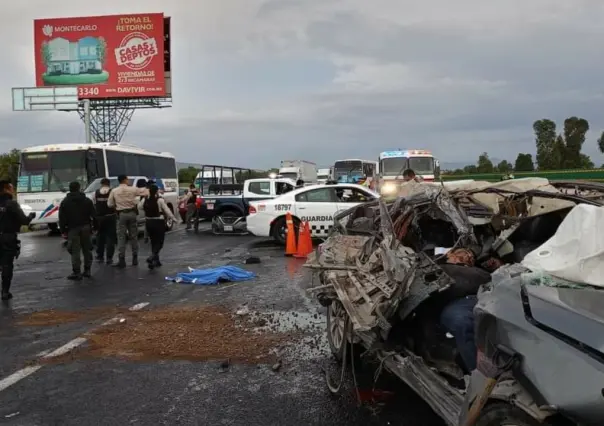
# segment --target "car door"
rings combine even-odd
[[[296,215],[300,220],[309,222],[311,230],[311,236],[314,238],[326,238],[333,224],[333,217],[338,209],[336,195],[334,188],[329,186],[311,189],[299,193],[295,195],[295,211]]]
[[[337,202],[337,212],[344,211],[362,203],[376,199],[376,196],[370,192],[355,186],[347,186],[344,185],[335,187]]]

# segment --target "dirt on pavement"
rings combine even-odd
[[[281,333],[268,330],[258,331],[247,316],[238,316],[224,308],[212,306],[203,307],[167,307],[150,310],[122,313],[122,319],[115,324],[99,328],[86,334],[87,344],[64,356],[50,360],[50,362],[65,362],[73,359],[114,357],[140,361],[165,360],[214,361],[252,364],[273,362],[276,358],[275,349],[281,345],[291,343],[296,337],[296,333]]]

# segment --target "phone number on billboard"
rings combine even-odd
[[[78,87],[78,95],[79,97],[86,96],[98,96],[100,92],[98,87]]]

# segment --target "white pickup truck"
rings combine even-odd
[[[248,215],[249,201],[258,201],[275,198],[296,188],[294,180],[286,178],[258,178],[246,180],[243,184],[221,184],[209,185],[208,191],[200,196],[202,200],[198,211],[199,219],[212,220],[212,229],[215,234],[229,233],[246,233],[245,217]]]

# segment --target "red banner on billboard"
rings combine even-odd
[[[166,93],[164,70],[164,23],[163,14],[140,14],[71,18],[43,19],[34,21],[34,36],[36,79],[36,86],[77,86],[79,98],[163,97]]]

